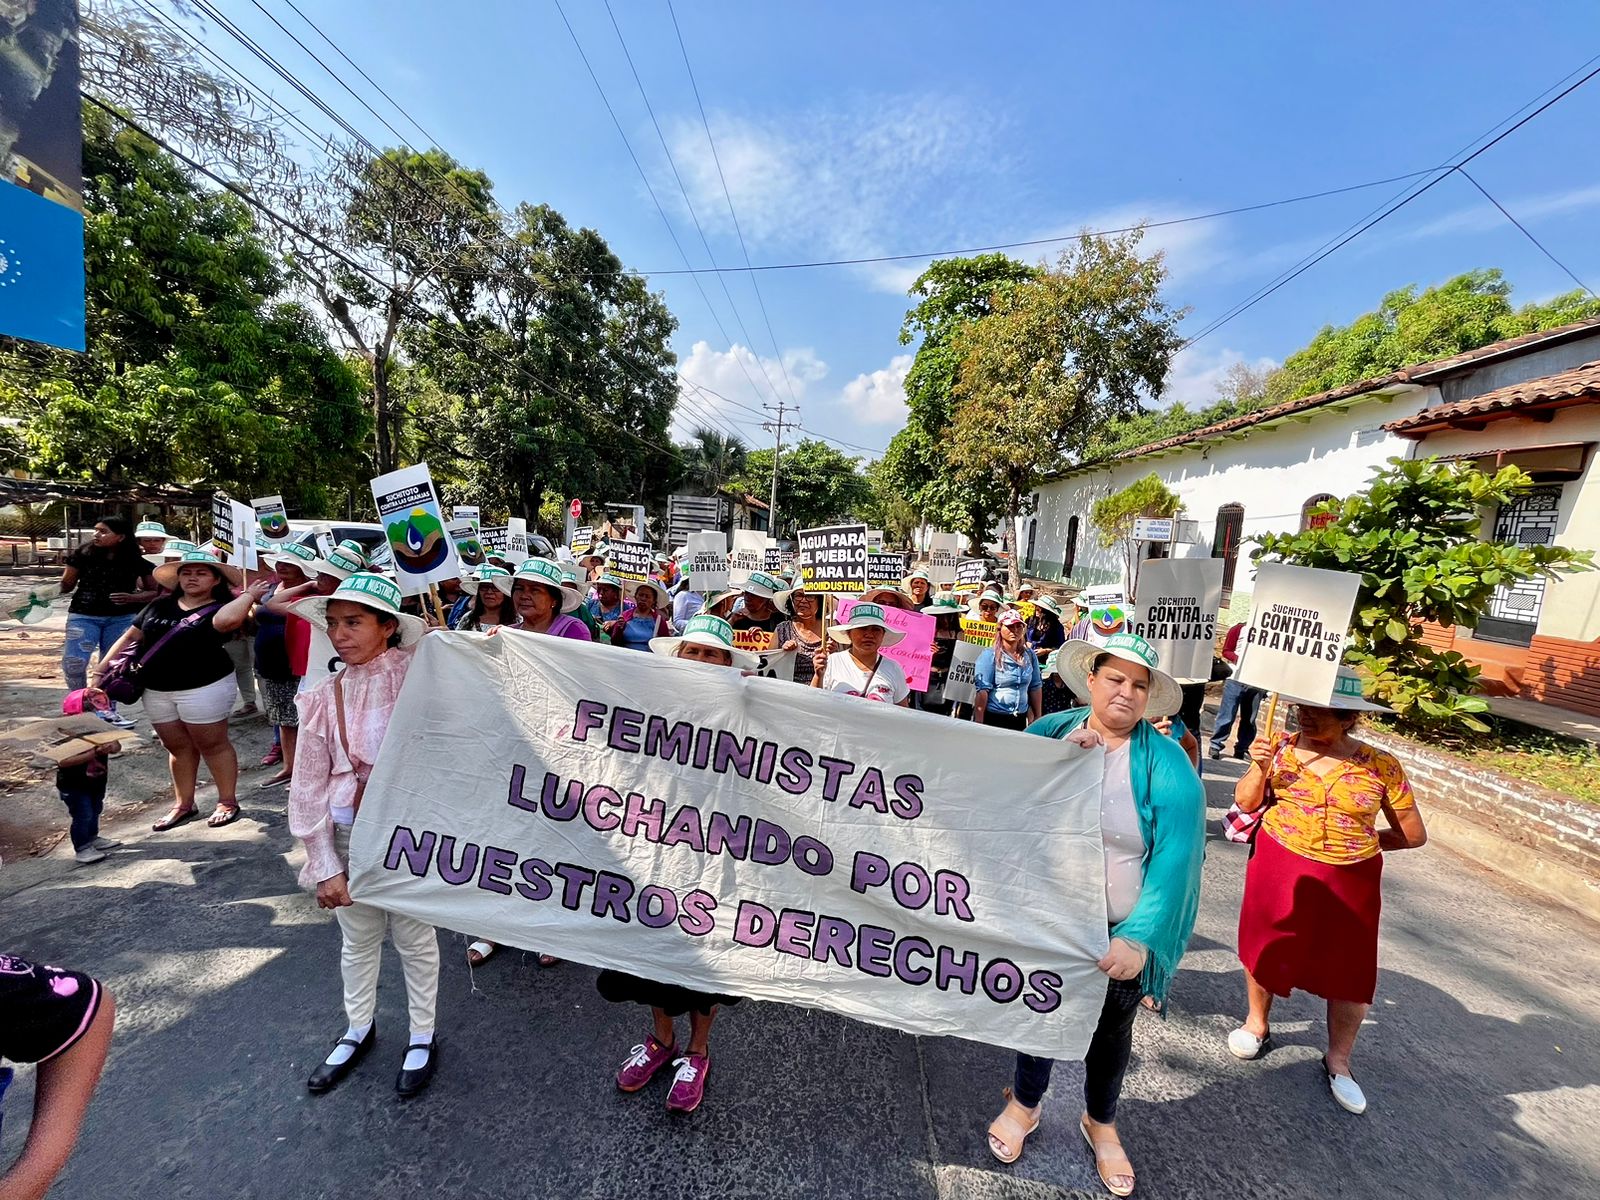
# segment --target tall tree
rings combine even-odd
[[[701,426],[695,430],[691,442],[684,448],[684,472],[686,480],[713,494],[723,489],[744,470],[748,448],[739,437]]]
[[[790,532],[859,516],[871,498],[870,484],[858,469],[859,460],[815,439],[804,439],[783,452],[779,474],[778,503],[783,530]],[[748,452],[745,473],[735,481],[735,486],[764,500],[770,495],[774,454],[772,450],[762,449]]]
[[[960,364],[956,389],[958,405],[945,439],[947,456],[964,481],[997,497],[1005,517],[1007,544],[1015,543],[1016,518],[1030,505],[1034,489],[1072,456],[1081,455],[1109,419],[1139,411],[1141,395],[1160,397],[1172,357],[1181,343],[1176,329],[1181,316],[1160,298],[1165,272],[1160,252],[1145,258],[1138,253],[1141,231],[1115,238],[1082,235],[1075,246],[1063,252],[1054,270],[996,295],[993,313],[960,328],[954,341]],[[1020,563],[1013,544],[1009,570],[1013,589],[1020,584]]]

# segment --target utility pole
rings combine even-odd
[[[774,421],[764,422],[762,428],[775,434],[775,444],[773,474],[769,502],[769,521],[768,532],[769,536],[776,538],[777,534],[779,463],[781,452],[782,439],[785,428],[798,428],[798,409],[792,406],[786,407],[780,396],[778,403],[775,407],[776,417]],[[763,407],[770,411],[774,411],[774,405],[764,404]],[[791,414],[791,420],[785,422],[785,413]]]

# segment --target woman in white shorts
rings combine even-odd
[[[228,735],[228,719],[235,696],[234,664],[225,647],[272,581],[266,577],[234,595],[242,580],[241,571],[198,549],[153,571],[155,579],[172,593],[149,604],[102,662],[109,662],[130,641],[148,646],[139,663],[143,708],[168,753],[174,792],[174,807],[152,828],[162,832],[197,818],[195,795],[200,759],[204,759],[218,790],[218,802],[207,823],[214,828],[232,823],[240,815],[236,792],[239,763]]]

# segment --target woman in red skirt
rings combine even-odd
[[[1246,813],[1265,808],[1247,870],[1238,934],[1239,956],[1247,975],[1248,1017],[1228,1038],[1229,1051],[1242,1060],[1258,1058],[1270,1041],[1269,1018],[1273,998],[1300,989],[1327,1000],[1328,1048],[1323,1063],[1333,1099],[1349,1112],[1364,1113],[1367,1100],[1350,1073],[1350,1057],[1361,1024],[1373,1000],[1376,982],[1382,851],[1421,847],[1427,839],[1424,824],[1398,760],[1350,736],[1362,713],[1382,707],[1364,700],[1360,677],[1341,667],[1333,697],[1324,705],[1293,699],[1299,733],[1258,737],[1250,748],[1251,767],[1236,787],[1235,802]],[[1381,812],[1387,828],[1377,828]]]

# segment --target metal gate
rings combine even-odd
[[[1479,637],[1524,645],[1531,643],[1542,609],[1546,580],[1540,577],[1497,587],[1477,632]],[[1555,541],[1562,485],[1547,485],[1535,489],[1500,509],[1494,524],[1494,538],[1498,542],[1522,545],[1551,545]]]

